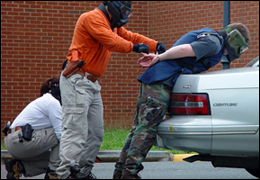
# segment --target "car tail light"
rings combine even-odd
[[[208,95],[206,94],[172,94],[171,96],[170,103],[170,107],[169,109],[171,114],[182,115],[209,115],[210,113],[209,107],[208,104]]]

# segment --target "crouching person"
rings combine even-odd
[[[59,80],[60,76],[55,76],[52,78],[47,80],[42,84],[41,91],[41,96],[27,105],[11,124],[11,126],[6,130],[4,142],[7,149],[14,159],[8,160],[5,164],[6,170],[8,171],[7,175],[7,179],[18,179],[22,174],[26,177],[31,177],[45,173],[45,179],[58,179],[59,176],[56,174],[56,170],[60,163],[59,154],[59,143],[61,136],[61,102],[59,84]]]

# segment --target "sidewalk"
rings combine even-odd
[[[191,156],[195,154],[172,154],[166,151],[150,151],[144,161],[144,162],[159,161],[184,161],[181,159]],[[116,162],[118,159],[120,155],[120,150],[100,150],[98,154],[98,156],[102,161],[103,162]],[[1,164],[4,164],[8,159],[12,159],[12,157],[7,150],[1,150]]]

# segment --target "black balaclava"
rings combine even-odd
[[[51,82],[51,86],[50,91],[51,95],[59,101],[61,105],[61,96],[60,92],[59,83],[53,82]]]
[[[111,22],[111,28],[114,29],[115,27],[119,28],[121,27],[129,21],[129,18],[123,18],[121,13],[123,12],[121,11],[123,8],[127,8],[128,10],[132,12],[131,8],[132,2],[130,1],[107,1],[108,12],[111,14],[112,18],[110,22]]]

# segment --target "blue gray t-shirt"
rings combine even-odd
[[[190,44],[196,55],[196,60],[198,60],[204,57],[208,57],[216,55],[220,50],[221,48],[221,43],[220,39],[216,36],[215,35],[211,35],[209,36],[203,36],[199,38],[198,39],[198,40],[191,43]],[[162,81],[161,81],[162,83],[171,87],[173,87],[173,79],[178,77],[174,76],[173,76],[169,78]]]
[[[197,41],[195,41],[190,44],[192,48],[196,55],[196,60],[201,59],[203,57],[208,57],[213,56],[219,52],[221,48],[221,44],[220,40],[217,36],[213,35],[209,35],[211,36],[204,36],[200,37]]]

